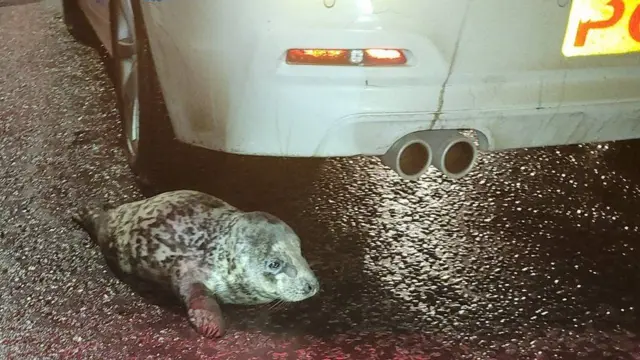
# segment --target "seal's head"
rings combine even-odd
[[[235,267],[243,273],[244,286],[251,288],[253,293],[263,302],[278,300],[289,302],[295,302],[307,299],[317,294],[319,290],[319,282],[302,253],[299,238],[287,224],[274,216],[264,212],[249,212],[242,215],[237,225],[239,240],[236,244]]]

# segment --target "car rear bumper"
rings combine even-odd
[[[465,111],[441,114],[439,120],[433,121],[437,114],[430,112],[364,113],[354,114],[329,122],[323,117],[294,115],[288,119],[284,117],[274,118],[270,126],[260,126],[270,123],[263,117],[248,120],[262,123],[251,126],[251,130],[242,129],[234,130],[235,126],[231,126],[223,142],[207,141],[206,136],[182,137],[181,141],[210,149],[239,154],[296,157],[324,157],[384,154],[396,140],[409,133],[426,130],[453,129],[476,129],[481,150],[501,150],[519,148],[561,145],[640,138],[640,102],[626,102],[579,106],[569,106],[553,109],[549,108],[532,111]],[[315,123],[316,126],[282,125],[292,122]]]
[[[181,141],[210,149],[240,154],[297,157],[323,157],[384,154],[396,140],[409,133],[426,130],[450,129],[477,130],[482,150],[496,150],[640,138],[640,94],[635,95],[629,90],[636,86],[635,92],[640,91],[640,79],[629,77],[616,81],[603,82],[598,80],[564,83],[561,76],[555,83],[549,79],[542,94],[535,84],[524,82],[502,83],[500,90],[493,84],[474,82],[450,84],[446,86],[419,84],[424,78],[399,78],[388,82],[362,79],[357,80],[342,78],[336,82],[320,76],[313,82],[297,76],[276,76],[267,81],[247,84],[242,99],[231,100],[240,105],[227,110],[225,119],[219,119],[219,113],[200,112],[197,116],[180,117],[177,135]]]

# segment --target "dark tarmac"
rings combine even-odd
[[[152,174],[157,188],[139,191],[125,162],[112,86],[98,52],[77,43],[66,33],[56,1],[11,6],[19,1],[1,1],[0,6],[0,294],[0,359],[557,359],[640,359],[638,332],[640,214],[640,172],[636,158],[640,153],[640,142],[624,142],[482,154],[475,170],[461,181],[448,180],[434,170],[420,183],[403,182],[373,159],[334,159],[325,161],[245,159],[220,155],[178,144],[168,144]],[[197,337],[178,308],[139,296],[111,274],[86,235],[69,220],[73,210],[86,202],[121,203],[179,187],[206,191],[247,210],[267,210],[286,220],[303,238],[303,249],[322,282],[322,292],[313,299],[277,310],[266,307],[224,307],[230,332],[218,342]]]

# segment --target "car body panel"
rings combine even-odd
[[[110,29],[109,6],[109,0],[80,0],[79,3],[80,7],[85,14],[89,22],[92,26],[97,36],[101,42],[107,48],[109,53],[111,53],[111,38]]]
[[[638,53],[589,57],[564,57],[562,47],[571,6],[568,0],[515,1],[511,0],[307,0],[188,0],[142,1],[142,7],[155,65],[176,136],[181,141],[215,150],[244,154],[280,156],[339,156],[383,154],[396,140],[410,132],[433,129],[477,129],[482,149],[491,150],[640,138],[640,57]],[[288,48],[363,48],[388,47],[409,49],[408,67],[345,67],[288,65],[284,60]]]

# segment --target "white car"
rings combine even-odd
[[[150,94],[162,93],[170,121],[171,135],[183,142],[221,152],[279,157],[377,156],[404,179],[417,180],[431,164],[452,178],[461,178],[472,169],[476,156],[475,142],[458,131],[474,130],[478,137],[478,147],[483,151],[640,138],[640,0],[173,0],[63,0],[65,20],[72,34],[82,40],[95,33],[116,64],[118,98],[132,165],[136,168],[163,134],[162,123],[152,114],[162,101]]]

